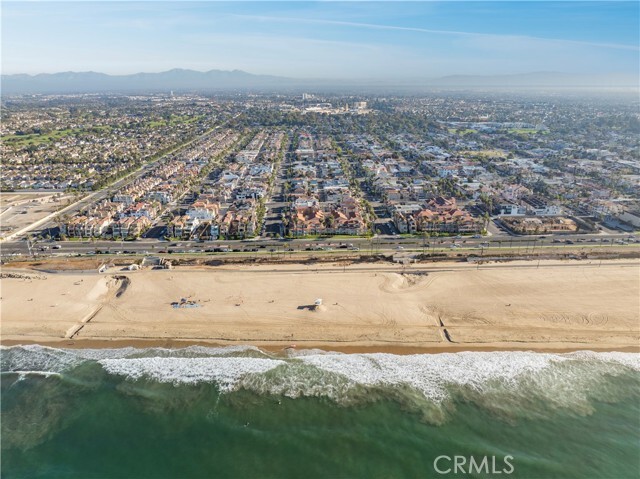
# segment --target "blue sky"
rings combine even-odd
[[[243,70],[253,73],[309,78],[368,78],[387,79],[431,77],[455,74],[506,74],[539,71],[557,71],[582,74],[619,73],[639,75],[639,2],[472,1],[414,2],[125,2],[16,2],[2,1],[2,72],[6,74],[69,71],[97,71],[114,74],[161,71],[173,68]]]

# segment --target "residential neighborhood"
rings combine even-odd
[[[54,96],[37,99],[16,98],[3,104],[6,120],[2,123],[3,191],[43,192],[91,198],[91,192],[100,192],[99,199],[55,216],[54,234],[63,239],[96,238],[119,240],[141,238],[209,241],[260,238],[302,238],[328,236],[414,235],[419,237],[498,234],[535,235],[613,231],[632,232],[640,227],[640,168],[638,132],[640,121],[632,109],[593,100],[587,103],[531,101],[519,97],[470,99],[464,96],[386,97],[360,97],[316,94],[215,97],[170,94],[123,97]]]

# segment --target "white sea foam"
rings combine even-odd
[[[14,374],[18,375],[18,379],[21,380],[25,379],[27,376],[31,376],[52,377],[59,377],[60,373],[49,371],[23,371],[15,370],[17,371],[5,372],[3,370],[2,374]]]
[[[311,349],[303,349],[287,348],[285,351],[286,355],[291,358],[298,357],[306,356],[325,355],[344,355],[344,353],[333,351],[327,351],[320,349],[315,348]]]
[[[506,383],[513,383],[515,379],[525,373],[539,371],[548,367],[555,361],[564,361],[563,356],[535,353],[492,352],[490,353],[463,352],[451,353],[401,356],[386,354],[369,354],[334,356],[307,356],[299,359],[320,369],[342,375],[355,383],[368,386],[406,386],[419,391],[426,397],[435,401],[441,401],[448,396],[446,386],[450,384],[464,385],[480,391],[490,380],[497,380]]]
[[[613,363],[618,363],[635,370],[640,371],[640,354],[635,353],[613,352],[576,351],[576,352],[566,354],[567,357],[586,360],[590,360],[607,361]]]
[[[381,388],[414,392],[434,403],[441,403],[451,396],[452,389],[469,396],[524,398],[538,396],[560,407],[578,404],[588,405],[593,397],[605,398],[606,388],[601,387],[610,377],[633,371],[640,371],[640,355],[635,353],[602,353],[587,351],[564,354],[525,352],[466,352],[412,355],[370,354],[336,354],[311,350],[282,359],[276,359],[252,346],[235,346],[218,348],[194,347],[172,350],[161,348],[137,349],[133,348],[80,350],[66,350],[33,346],[2,348],[2,371],[40,371],[48,373],[64,372],[84,362],[98,362],[108,373],[134,380],[144,378],[155,381],[179,384],[215,383],[224,393],[242,388],[265,394],[284,395],[289,397],[320,396],[340,401],[370,388]]]
[[[27,345],[23,346],[4,347],[0,350],[1,356],[2,371],[39,371],[62,372],[77,365],[82,361],[74,351],[45,347],[37,345]]]
[[[113,359],[143,357],[184,357],[188,358],[229,356],[249,353],[266,356],[257,347],[240,345],[236,346],[214,347],[192,346],[178,349],[158,348],[135,348],[131,347],[119,348],[84,349],[60,349],[37,345],[25,345],[21,346],[0,347],[2,371],[30,370],[49,371],[60,373],[71,369],[87,361],[98,361],[104,359]]]
[[[194,384],[202,382],[216,383],[221,391],[230,391],[235,389],[239,381],[248,374],[264,373],[284,363],[283,361],[271,359],[224,357],[192,358],[176,358],[156,357],[154,358],[113,359],[105,359],[98,361],[108,373],[125,376],[134,380],[143,378],[155,380],[161,382],[170,382],[176,384]]]

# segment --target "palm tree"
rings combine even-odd
[[[335,218],[331,215],[327,215],[323,220],[324,225],[326,230],[333,230],[333,229],[335,225]]]
[[[440,218],[441,217],[437,217],[431,222],[432,226],[432,229],[439,233],[440,231],[440,226],[442,222]]]
[[[421,228],[422,232],[422,236],[423,240],[422,245],[422,253],[424,256],[425,252],[426,241],[429,237],[430,239],[430,235],[429,232],[425,231],[424,228],[424,222],[422,222]]]

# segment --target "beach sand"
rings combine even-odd
[[[604,262],[566,261],[522,262],[476,265],[464,263],[416,264],[406,267],[387,264],[353,264],[229,266],[124,272],[115,269],[104,274],[68,272],[39,274],[47,279],[2,278],[1,329],[3,344],[31,343],[83,346],[135,344],[176,346],[190,344],[223,344],[238,343],[280,348],[293,344],[300,348],[349,349],[395,351],[517,349],[556,350],[594,349],[637,350],[640,344],[640,263],[636,260]],[[198,305],[193,308],[173,308],[182,297]],[[316,309],[313,302],[320,297],[323,305]]]

